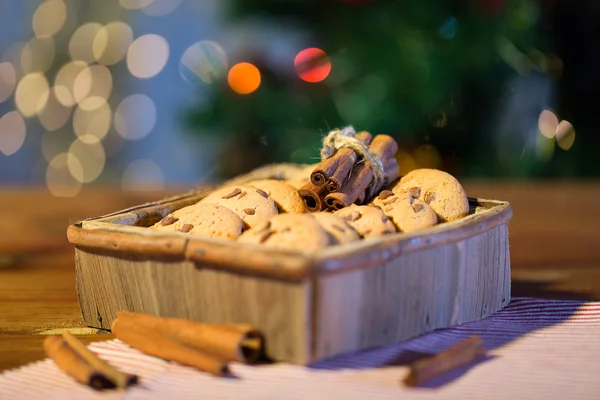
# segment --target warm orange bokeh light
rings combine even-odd
[[[228,83],[232,90],[239,94],[248,94],[253,92],[260,86],[261,78],[258,68],[252,64],[243,62],[245,63],[238,63],[231,68],[228,74]]]
[[[305,81],[313,83],[322,81],[329,75],[332,66],[327,55],[323,50],[316,48],[308,48],[301,51],[296,57],[294,61],[294,66],[300,78]]]

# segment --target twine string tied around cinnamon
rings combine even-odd
[[[384,172],[383,161],[377,156],[370,151],[369,147],[355,138],[357,134],[353,126],[348,126],[341,129],[335,129],[329,132],[322,140],[321,156],[321,160],[327,159],[333,156],[336,152],[342,148],[349,148],[356,152],[359,158],[359,162],[366,162],[370,165],[373,172],[373,180],[366,191],[366,198],[372,198],[382,188],[384,181]]]

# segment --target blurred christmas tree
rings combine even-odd
[[[539,173],[541,167],[536,158],[523,158],[519,146],[528,141],[517,136],[513,146],[509,139],[504,150],[497,150],[498,139],[493,133],[498,123],[494,116],[504,97],[511,94],[511,77],[536,73],[546,77],[552,65],[544,54],[548,49],[538,39],[539,9],[536,2],[529,0],[378,1],[374,0],[230,0],[229,19],[233,25],[257,18],[285,26],[298,27],[312,36],[305,47],[323,49],[327,56],[316,54],[303,61],[291,59],[276,63],[270,62],[258,44],[229,63],[248,62],[259,68],[261,78],[259,88],[247,94],[236,93],[225,75],[204,90],[209,90],[210,106],[192,110],[189,122],[199,132],[221,132],[219,174],[231,176],[269,162],[315,162],[322,135],[330,128],[351,124],[357,129],[389,134],[397,138],[402,150],[398,155],[402,173],[417,167],[437,167],[462,176],[522,175]],[[551,143],[540,142],[543,149]]]

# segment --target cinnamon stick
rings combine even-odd
[[[365,163],[361,163],[354,168],[351,173],[349,179],[345,181],[340,191],[328,194],[325,198],[325,202],[327,206],[337,210],[347,207],[354,203],[367,188],[371,183],[373,179],[373,170]]]
[[[260,356],[263,348],[263,339],[261,334],[248,324],[207,324],[194,322],[183,319],[158,317],[146,314],[127,312],[122,311],[117,313],[117,319],[128,320],[142,329],[155,332],[173,339],[224,360],[246,363],[256,362]]]
[[[114,383],[116,387],[121,389],[136,383],[138,382],[138,376],[124,373],[118,370],[101,359],[88,349],[87,346],[80,341],[74,336],[67,332],[63,332],[63,339],[71,349],[77,353],[82,359],[96,371],[106,377]]]
[[[476,360],[485,356],[486,350],[480,337],[478,336],[473,336],[456,344],[436,355],[418,360],[410,366],[410,370],[408,374],[404,379],[404,383],[409,386],[417,386],[435,377]]]
[[[56,364],[61,370],[79,382],[89,386],[97,390],[107,389],[111,389],[116,387],[115,383],[102,373],[98,371],[77,354],[75,350],[69,346],[65,340],[60,335],[51,335],[46,338],[43,343],[43,347],[46,353]]]
[[[145,329],[136,324],[134,320],[129,318],[116,318],[111,325],[111,330],[117,338],[140,351],[147,354],[167,360],[194,367],[200,370],[216,376],[221,376],[229,372],[227,363],[223,360],[192,347],[186,345],[152,330]]]
[[[325,185],[319,186],[314,185],[313,183],[309,181],[302,188],[297,191],[303,200],[306,210],[310,212],[315,212],[323,210],[324,200],[327,193],[326,187]]]
[[[395,157],[393,157],[383,161],[384,173],[384,181],[383,185],[386,186],[393,181],[399,177],[399,166],[397,161]]]
[[[398,150],[398,145],[396,141],[389,135],[379,134],[374,137],[369,146],[370,151],[377,156],[383,161],[394,157]]]

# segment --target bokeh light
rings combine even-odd
[[[327,78],[327,77],[331,71],[332,65],[326,53],[322,50],[318,48],[307,48],[298,53],[294,61],[294,66],[299,77],[304,81],[313,83],[322,81]]]
[[[88,98],[78,105],[73,115],[73,129],[77,136],[83,141],[95,142],[104,138],[110,129],[112,118],[112,111],[109,104],[105,101],[101,106],[93,108],[87,107],[85,103],[90,101],[94,101],[94,98]]]
[[[147,136],[154,127],[156,120],[156,108],[154,102],[148,96],[141,94],[135,94],[129,96],[122,100],[115,111],[114,120],[114,126],[116,131],[124,138],[128,140],[139,140]]]
[[[257,67],[250,63],[243,62],[235,65],[229,70],[228,77],[228,83],[233,91],[239,94],[249,94],[255,91],[260,86],[261,80],[261,76]]]
[[[438,32],[438,35],[443,39],[449,40],[454,38],[455,37],[457,32],[458,22],[455,17],[451,17],[445,21],[440,28]]]
[[[74,197],[81,191],[81,182],[77,181],[71,174],[69,164],[71,164],[71,168],[81,171],[83,170],[82,165],[77,165],[78,161],[74,156],[68,153],[60,153],[51,160],[46,170],[46,184],[51,194],[57,197]],[[81,174],[83,172],[77,172]]]
[[[26,135],[26,125],[21,115],[16,111],[12,111],[0,117],[0,150],[4,155],[9,156],[17,152],[23,145]]]
[[[33,72],[45,72],[52,66],[55,56],[55,45],[52,38],[41,39],[37,38],[33,38],[29,42],[25,44],[21,53],[21,68],[23,73],[25,74]]]
[[[415,160],[411,154],[405,150],[399,149],[396,154],[396,158],[399,166],[399,172],[401,176],[408,174],[409,172],[418,168],[418,166]]]
[[[559,147],[564,150],[569,150],[574,143],[575,139],[575,131],[573,126],[569,121],[564,120],[561,121],[556,130],[556,140]]]
[[[194,44],[187,49],[182,56],[180,72],[185,79],[190,80],[187,76],[191,74],[206,84],[210,84],[221,78],[226,74],[228,66],[228,62],[226,54],[222,47],[218,43],[211,41],[202,41]]]
[[[154,34],[148,34],[139,37],[132,43],[127,52],[127,63],[130,73],[139,78],[149,78],[154,76],[161,72],[168,60],[169,54],[169,46],[167,41],[161,36]]]
[[[540,113],[538,120],[538,127],[541,134],[547,138],[554,138],[559,122],[558,118],[555,113],[549,110],[545,110]]]
[[[70,117],[72,107],[63,105],[57,98],[55,88],[52,88],[49,93],[49,97],[45,107],[39,112],[38,117],[40,122],[45,129],[49,131],[53,131],[63,127]]]
[[[7,62],[11,64],[15,72],[15,79],[17,80],[23,75],[22,71],[21,62],[21,56],[26,43],[22,42],[17,42],[10,45],[4,51],[0,60],[2,62]]]
[[[73,61],[63,66],[59,71],[55,79],[55,92],[58,100],[65,106],[72,106],[76,103],[75,96],[75,82],[80,73],[89,66],[83,61]],[[78,92],[82,91],[84,89],[78,89]],[[83,85],[86,82],[80,81]]]
[[[168,14],[172,12],[180,5],[182,0],[152,0],[150,4],[142,8],[142,12],[147,15],[152,16],[163,16]]]
[[[137,10],[146,7],[151,4],[153,0],[119,0],[119,3],[123,8],[131,10]]]
[[[160,190],[164,188],[164,176],[160,167],[152,161],[147,159],[138,159],[129,164],[125,170],[122,177],[122,189],[132,191],[155,190]]]
[[[2,62],[0,65],[0,103],[6,101],[11,95],[14,90],[16,83],[16,74],[14,68],[11,63],[7,62]]]
[[[49,87],[48,82],[43,74],[37,72],[26,75],[19,83],[15,92],[15,102],[18,109],[24,117],[31,117],[35,115],[45,107],[49,96]]]
[[[67,14],[67,8],[65,4],[62,0],[48,0],[41,3],[36,10],[33,16],[32,27],[36,37],[41,38],[49,38],[58,32],[63,26],[66,20]]]
[[[108,65],[112,65],[122,60],[125,56],[133,40],[133,32],[130,26],[122,22],[117,21],[108,24],[100,29],[94,39],[92,49],[94,58],[99,64]]]
[[[90,22],[79,27],[73,34],[69,43],[69,52],[72,60],[78,60],[86,62],[88,65],[95,61],[93,44],[96,37],[99,32],[103,27],[102,24]]]
[[[89,110],[99,107],[107,101],[112,91],[113,86],[112,79],[112,75],[109,69],[102,65],[93,65],[82,70],[77,76],[74,83],[73,90],[74,98],[76,102],[82,104],[83,100],[90,99],[94,100],[85,102],[85,108]]]
[[[76,139],[71,145],[69,149],[69,156],[67,162],[68,167],[71,174],[76,180],[82,183],[88,183],[92,182],[98,178],[104,168],[106,159],[104,149],[102,144],[97,138],[93,137],[84,137]]]
[[[47,131],[42,133],[41,138],[40,145],[42,154],[46,162],[51,162],[53,158],[54,158],[61,153],[66,152],[71,143],[71,139],[66,137],[62,135],[58,132]],[[44,163],[44,170],[46,166]]]
[[[442,167],[442,160],[438,150],[434,146],[430,144],[425,144],[416,148],[413,153],[414,160],[416,164],[419,168],[427,168],[438,169]]]

